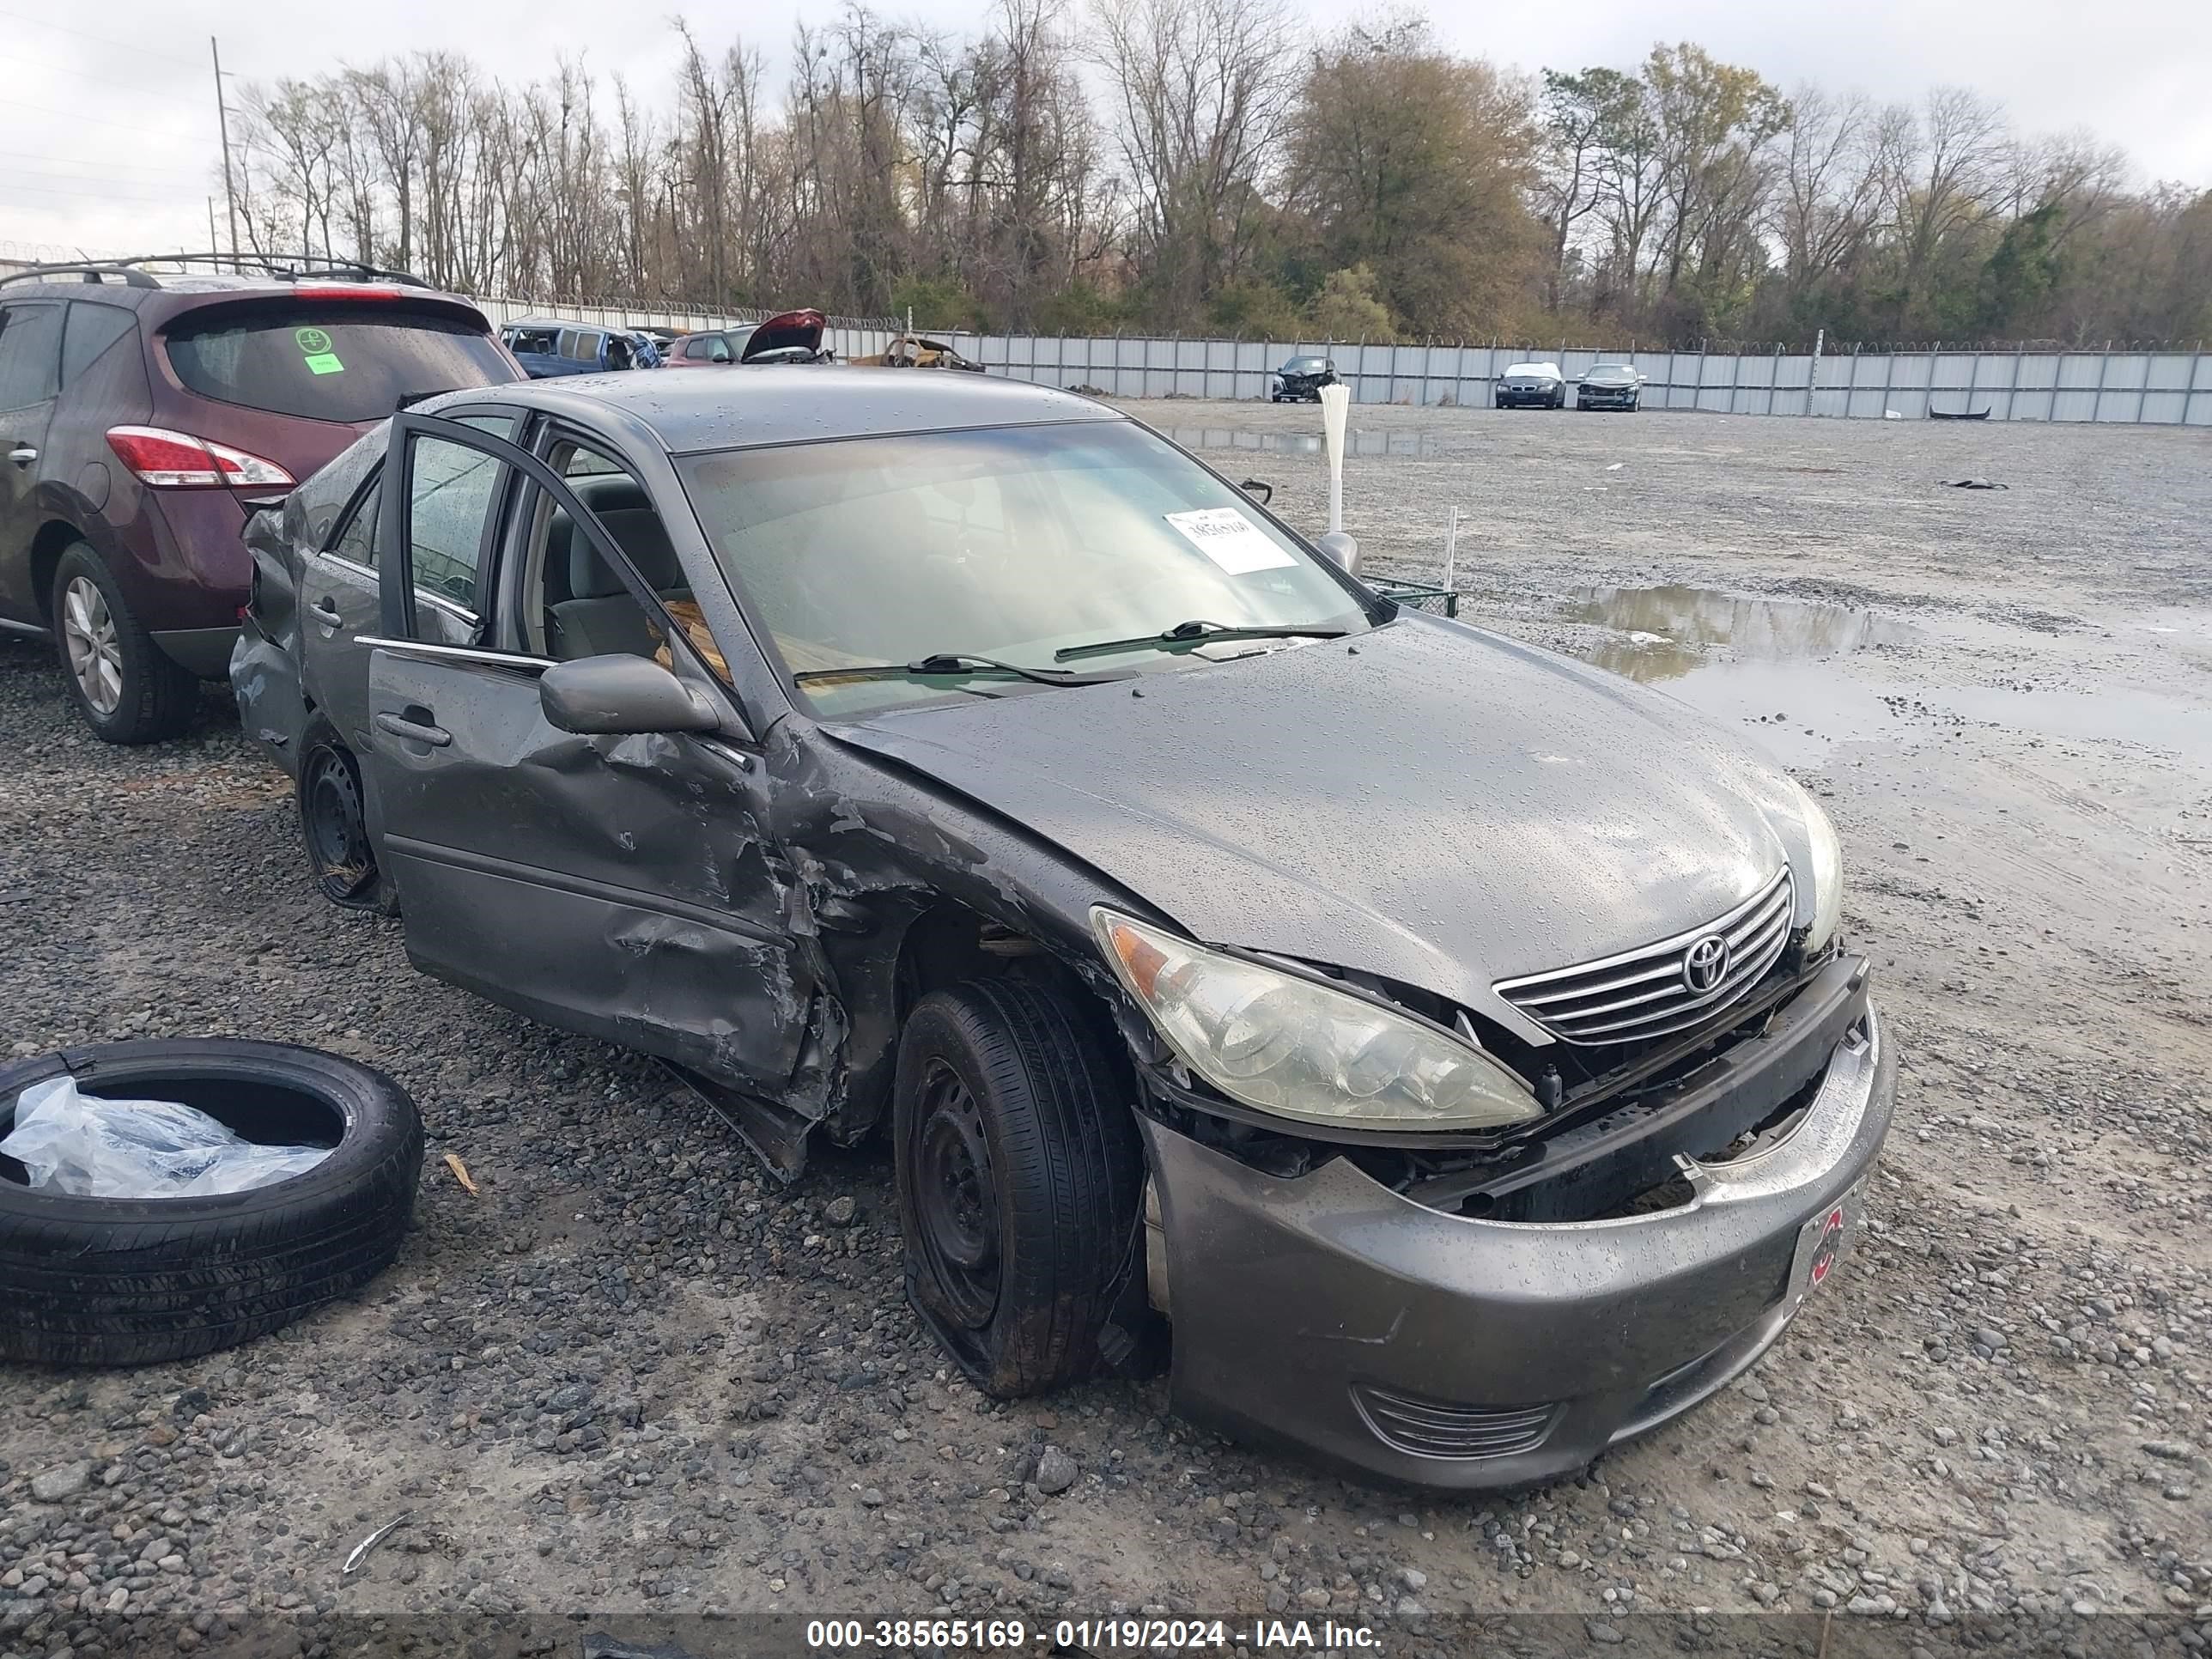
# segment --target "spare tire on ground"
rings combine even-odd
[[[0,1158],[0,1358],[58,1364],[131,1365],[189,1358],[258,1337],[366,1283],[395,1259],[412,1216],[424,1139],[413,1100],[382,1072],[334,1054],[294,1045],[230,1039],[189,1039],[89,1046],[0,1066],[0,1139],[12,1127],[18,1095],[37,1082],[70,1073],[85,1095],[175,1101],[212,1115],[249,1140],[332,1146],[331,1153],[305,1175],[219,1196],[131,1200],[69,1196],[29,1188],[21,1164]]]

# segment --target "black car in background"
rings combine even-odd
[[[1639,406],[1644,374],[1630,366],[1619,363],[1598,363],[1584,374],[1578,383],[1577,406],[1580,410],[1610,408],[1634,412]]]
[[[1566,396],[1565,378],[1559,366],[1549,362],[1532,361],[1510,364],[1498,381],[1493,399],[1498,409],[1531,407],[1558,410],[1565,407]]]
[[[1292,356],[1273,374],[1275,383],[1270,392],[1271,402],[1301,401],[1319,402],[1322,387],[1340,383],[1332,359],[1318,356]]]
[[[225,672],[252,568],[240,532],[256,506],[281,497],[398,408],[438,392],[515,380],[520,373],[478,308],[411,276],[301,256],[222,256],[219,272],[210,256],[164,255],[118,262],[29,268],[0,281],[0,625],[52,631],[79,709],[97,736],[114,744],[143,744],[177,734],[198,702],[198,680]]]

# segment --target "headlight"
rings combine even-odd
[[[1471,1046],[1353,995],[1212,951],[1099,907],[1092,911],[1093,927],[1115,973],[1182,1061],[1224,1094],[1255,1109],[1302,1121],[1377,1130],[1476,1130],[1527,1121],[1540,1115],[1540,1108],[1521,1080]]]
[[[1814,893],[1814,911],[1807,943],[1809,950],[1820,950],[1836,934],[1840,921],[1843,879],[1841,849],[1838,835],[1827,814],[1808,792],[1803,791],[1804,819],[1811,846],[1810,874]]]

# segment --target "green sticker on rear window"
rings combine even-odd
[[[331,349],[331,337],[323,329],[313,327],[301,327],[295,331],[295,343],[303,354],[311,356],[329,355]]]
[[[325,352],[307,356],[304,361],[313,374],[320,375],[342,373],[344,366],[337,356],[333,354]]]

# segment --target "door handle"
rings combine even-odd
[[[343,623],[342,613],[331,599],[324,597],[314,602],[309,608],[311,613],[320,625],[333,631]]]
[[[27,466],[37,461],[39,452],[35,447],[27,446],[19,446],[8,452],[8,459],[19,466]]]
[[[448,746],[452,741],[451,734],[441,726],[416,721],[389,712],[379,712],[374,718],[379,729],[407,741],[438,747]]]

